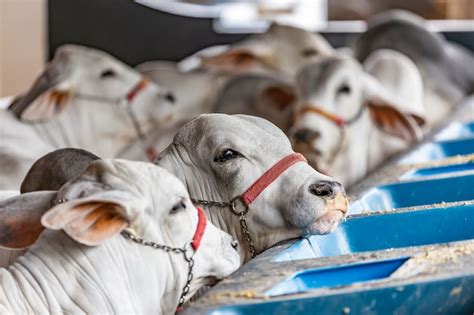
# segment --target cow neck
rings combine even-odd
[[[188,265],[188,274],[186,282],[181,292],[176,310],[177,313],[181,311],[191,287],[191,283],[194,277],[193,269],[195,264],[194,257],[200,246],[202,238],[206,228],[207,220],[205,213],[201,208],[197,208],[198,222],[192,239],[184,244],[183,247],[173,247],[157,243],[156,242],[147,240],[137,235],[131,230],[126,230],[121,233],[126,238],[140,245],[147,246],[157,250],[161,250],[169,254],[182,254],[184,259]]]
[[[185,277],[174,279],[187,269],[182,258],[159,251],[144,251],[138,246],[132,246],[124,237],[114,237],[99,246],[87,249],[73,240],[61,231],[45,230],[35,245],[22,257],[7,269],[0,269],[0,301],[5,296],[2,290],[8,289],[7,297],[14,314],[29,313],[62,313],[66,308],[72,313],[83,313],[110,314],[123,312],[136,313],[158,313],[161,305],[156,302],[166,296],[179,300],[180,289],[186,281]],[[143,284],[136,279],[149,279],[146,290],[154,294],[143,294]],[[25,312],[21,306],[24,302],[32,312]],[[173,311],[176,304],[164,307]],[[141,308],[150,305],[151,309]],[[84,293],[77,292],[79,287]],[[160,261],[159,266],[154,262]]]

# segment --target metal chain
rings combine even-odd
[[[233,207],[231,206],[235,203],[229,202],[223,202],[211,201],[196,199],[192,199],[191,197],[191,201],[195,204],[199,204],[205,206],[214,206],[223,208],[228,207]]]
[[[255,246],[252,240],[249,229],[248,228],[247,221],[244,214],[242,213],[241,212],[239,219],[242,230],[245,236],[246,241],[251,254],[251,256],[253,259],[256,255]]]
[[[245,215],[248,211],[243,211],[237,214],[235,200],[238,198],[234,198],[231,202],[223,202],[194,199],[192,197],[191,201],[195,204],[199,204],[205,206],[214,206],[222,208],[230,208],[231,212],[235,214],[239,215],[239,220],[243,234],[244,234],[246,243],[251,254],[251,258],[254,258],[256,255],[255,245],[254,244],[250,232],[248,228],[247,221]]]
[[[166,251],[164,252],[179,254],[183,254],[184,258],[188,264],[188,271],[187,280],[185,285],[182,290],[177,308],[178,310],[183,306],[187,296],[190,290],[191,283],[194,277],[193,273],[194,261],[193,255],[186,255],[187,250],[192,242],[188,242],[181,248],[177,248],[164,245],[158,244],[152,241],[147,241],[140,237],[135,235],[129,231],[125,230],[126,231],[122,231],[122,235],[126,238],[138,244],[151,247],[155,249],[160,249]]]

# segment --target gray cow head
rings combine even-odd
[[[318,34],[298,28],[285,25],[273,24],[266,33],[253,35],[242,41],[231,45],[226,49],[207,49],[201,54],[199,53],[182,62],[188,62],[192,59],[199,58],[197,64],[206,69],[213,70],[235,72],[281,72],[292,76],[298,71],[301,66],[311,61],[318,56],[327,56],[332,54],[333,50],[329,43],[321,36]]]
[[[75,123],[71,128],[78,128],[78,133],[90,134],[96,132],[91,141],[96,141],[98,137],[109,137],[123,145],[130,141],[137,140],[136,125],[144,132],[151,130],[161,125],[173,123],[173,114],[176,108],[173,104],[171,94],[145,78],[138,72],[106,53],[95,49],[74,45],[65,45],[58,49],[52,61],[48,63],[45,70],[38,78],[28,92],[15,100],[9,108],[17,117],[23,121],[33,123],[46,122],[56,118],[64,120],[68,124]],[[92,150],[91,145],[83,147]]]
[[[419,140],[421,136],[419,125],[423,123],[421,105],[422,107],[422,86],[420,76],[415,66],[411,63],[407,65],[412,71],[404,72],[406,57],[403,57],[400,68],[392,67],[395,59],[395,64],[399,65],[398,55],[394,58],[384,59],[388,55],[376,56],[377,60],[369,67],[380,80],[365,71],[360,63],[350,57],[336,56],[323,58],[303,68],[297,78],[299,102],[291,135],[295,150],[304,154],[310,163],[320,170],[333,176],[345,184],[351,183],[365,174],[372,159],[381,159],[385,154],[375,157],[370,156],[369,143],[380,152],[390,151],[376,140],[370,138],[376,126],[384,135],[399,138],[408,143]],[[404,97],[407,93],[416,97]]]
[[[179,130],[172,144],[160,155],[157,164],[171,171],[186,184],[191,196],[195,199],[217,201],[229,201],[240,195],[265,172],[283,158],[293,153],[290,142],[284,133],[271,123],[261,118],[243,115],[207,114],[194,119]],[[248,208],[247,223],[257,253],[283,240],[307,234],[324,234],[332,232],[341,220],[346,216],[348,205],[344,190],[340,184],[329,177],[319,173],[307,164],[300,162],[285,170],[267,189],[262,192]],[[241,259],[250,259],[250,254],[239,221],[239,217],[227,209],[208,207],[206,210],[212,222],[238,239],[241,245]]]

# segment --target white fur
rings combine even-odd
[[[118,104],[82,98],[81,95],[100,97],[110,100],[124,99],[142,77],[139,73],[105,53],[94,49],[78,46],[68,45],[60,48],[55,56],[42,75],[23,99],[39,102],[44,92],[53,89],[60,91],[69,91],[72,97],[61,113],[44,121],[27,122],[19,120],[9,111],[0,110],[0,166],[2,170],[2,177],[0,181],[0,189],[18,189],[19,184],[34,160],[54,149],[66,147],[74,147],[86,149],[102,157],[122,157],[145,160],[144,148],[140,143],[133,153],[128,152],[130,144],[137,142],[137,134],[126,108]],[[163,128],[174,123],[175,117],[172,116],[177,107],[164,100],[164,90],[153,83],[149,83],[129,104],[144,132],[148,133],[157,128]],[[101,73],[108,69],[113,70],[116,76],[101,79]]]
[[[257,117],[242,115],[206,114],[194,119],[179,130],[172,143],[160,156],[156,163],[170,171],[184,182],[193,198],[218,201],[228,201],[241,194],[260,176],[282,158],[293,152],[289,140],[282,131],[268,121]],[[283,173],[250,205],[247,217],[249,229],[258,253],[280,241],[309,233],[316,234],[324,234],[333,231],[346,214],[347,202],[334,206],[329,206],[331,199],[319,197],[309,192],[310,185],[325,181],[333,181],[330,177],[322,175],[307,164],[301,162],[292,166]],[[206,207],[206,212],[212,222],[238,240],[240,244],[242,262],[250,259],[250,253],[241,230],[238,216],[231,213],[229,209]],[[214,161],[215,157],[229,148],[239,152],[240,156],[223,163]],[[344,195],[343,188],[334,183],[336,192]]]
[[[45,313],[55,314],[70,313],[105,314],[111,313],[130,314],[170,314],[174,312],[187,277],[188,266],[181,254],[173,254],[134,243],[118,234],[95,246],[85,246],[71,233],[71,226],[64,226],[67,236],[62,230],[56,231],[47,228],[27,253],[8,268],[0,270],[0,314]],[[133,231],[145,239],[174,247],[181,247],[192,238],[198,222],[197,211],[191,202],[184,186],[173,176],[161,168],[148,163],[119,160],[101,160],[93,163],[83,175],[67,184],[56,194],[49,192],[37,192],[17,197],[2,205],[12,208],[25,202],[23,198],[30,196],[30,208],[35,207],[35,200],[48,201],[53,195],[55,200],[67,198],[68,202],[57,205],[42,216],[42,223],[48,227],[51,223],[51,214],[68,210],[75,205],[81,205],[90,202],[118,204]],[[214,278],[219,279],[228,275],[239,266],[238,254],[231,244],[232,238],[208,222],[200,247],[195,255],[194,278],[188,298],[200,287]],[[186,207],[174,213],[170,213],[173,206],[182,200]]]
[[[299,116],[292,129],[294,136],[300,130],[309,130],[319,133],[319,137],[304,143],[293,137],[294,143],[308,159],[311,163],[345,185],[350,185],[364,176],[388,157],[408,147],[410,142],[397,138],[378,129],[370,117],[366,105],[368,101],[389,105],[406,115],[413,115],[424,119],[426,115],[423,102],[423,87],[420,74],[414,64],[405,56],[394,51],[385,50],[376,52],[369,57],[364,69],[356,60],[350,57],[336,56],[320,59],[319,62],[305,67],[298,77],[298,85],[300,89],[300,106],[315,106],[346,120],[355,117],[361,108],[363,114],[351,125],[341,128],[326,118],[312,112],[306,112]],[[344,84],[350,90],[346,93],[338,92]],[[420,129],[418,137],[422,136]]]

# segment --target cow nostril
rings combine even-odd
[[[330,198],[334,196],[335,192],[336,189],[337,191],[337,183],[335,183],[327,181],[320,181],[320,182],[310,185],[308,189],[310,193],[319,197],[323,197]]]
[[[320,133],[317,131],[309,129],[300,129],[296,131],[293,136],[296,142],[302,142],[308,144],[312,142],[314,140],[320,137]]]
[[[236,250],[238,250],[238,244],[239,246],[238,241],[234,240],[231,242],[231,246]]]

